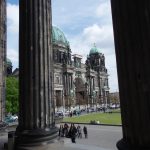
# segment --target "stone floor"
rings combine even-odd
[[[3,146],[6,141],[7,143],[8,138],[7,137],[7,132],[1,131],[0,132],[0,150],[3,150]]]
[[[71,143],[70,139],[62,139],[64,140],[55,141],[57,142],[47,145],[38,147],[34,147],[25,149],[26,150],[110,150],[112,149],[108,149],[100,147],[93,145],[87,145],[76,143],[75,144]]]
[[[48,145],[44,145],[39,147],[36,147],[28,148],[28,150],[78,150],[76,149],[81,150],[117,150],[116,146],[116,142],[122,137],[122,131],[121,127],[105,126],[86,125],[88,130],[88,139],[85,139],[84,137],[81,139],[76,138],[76,144],[70,142],[72,141],[68,138],[58,138],[55,142]],[[2,150],[2,144],[7,141],[7,136],[6,132],[0,134],[0,150]],[[83,125],[82,126],[83,128]]]

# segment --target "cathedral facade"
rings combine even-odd
[[[83,105],[89,107],[94,107],[100,105],[105,105],[109,104],[109,94],[108,75],[107,70],[105,66],[105,57],[95,45],[91,48],[89,54],[86,59],[86,63],[82,63],[82,56],[77,54],[72,55],[70,46],[64,34],[59,28],[55,27],[53,27],[52,34],[53,47],[54,69],[54,92],[55,108],[61,109],[65,108],[68,109],[74,106],[79,105],[77,106]]]
[[[3,121],[4,117],[5,109],[5,70],[6,54],[6,1],[4,0],[0,0],[0,122]]]

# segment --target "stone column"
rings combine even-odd
[[[64,90],[62,90],[62,100],[63,110],[65,113],[65,103],[64,94]]]
[[[57,94],[55,89],[54,91],[54,96],[53,101],[55,110],[53,111],[57,111]]]
[[[6,70],[5,66],[6,60],[6,1],[4,0],[0,0],[0,122],[3,121],[4,121],[5,111],[5,80]]]
[[[70,109],[69,96],[69,75],[66,71],[66,94],[67,98],[66,96],[67,102],[67,106],[70,111]]]
[[[121,106],[122,121],[123,127],[123,139],[117,143],[118,150],[146,150],[150,149],[150,66],[149,68],[150,60],[150,0],[138,0],[134,1],[130,0],[126,0],[122,1],[118,0],[111,0],[114,32],[116,53],[118,74]]]
[[[89,86],[90,86],[89,91],[90,95],[89,93],[90,99],[90,107],[92,107],[92,78],[93,77],[89,76]]]
[[[54,115],[54,89],[53,64],[52,53],[51,32],[52,28],[51,17],[51,0],[19,0],[19,9],[20,13],[19,20],[19,70],[20,88],[19,95],[20,93],[19,102],[19,124],[16,131],[17,138],[16,139],[16,149],[22,149],[20,148],[22,145],[26,146],[34,144],[40,144],[44,141],[45,143],[49,141],[57,136],[57,130],[55,126]]]

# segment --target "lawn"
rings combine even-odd
[[[80,116],[70,117],[72,118],[68,117],[64,118],[63,121],[63,122],[67,122],[82,123],[90,123],[91,119],[93,122],[93,120],[101,122],[99,123],[102,124],[107,124],[120,125],[121,123],[121,117],[120,113],[91,113],[89,114],[88,114]]]
[[[112,110],[112,112],[119,113],[120,113],[120,109],[116,109]]]

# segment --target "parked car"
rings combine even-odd
[[[80,115],[81,114],[81,110],[77,109],[73,111],[73,115]]]
[[[12,115],[12,119],[16,121],[18,120],[18,116],[16,115]]]
[[[95,109],[91,107],[87,109],[87,112],[95,112]]]
[[[64,116],[69,116],[70,112],[71,111],[67,110],[64,112]]]
[[[98,111],[102,111],[104,109],[102,107],[98,107],[97,110]]]
[[[18,116],[16,115],[9,115],[5,117],[5,121],[6,123],[10,123],[18,121]]]
[[[63,117],[64,116],[62,111],[58,111],[55,113],[55,117]]]

